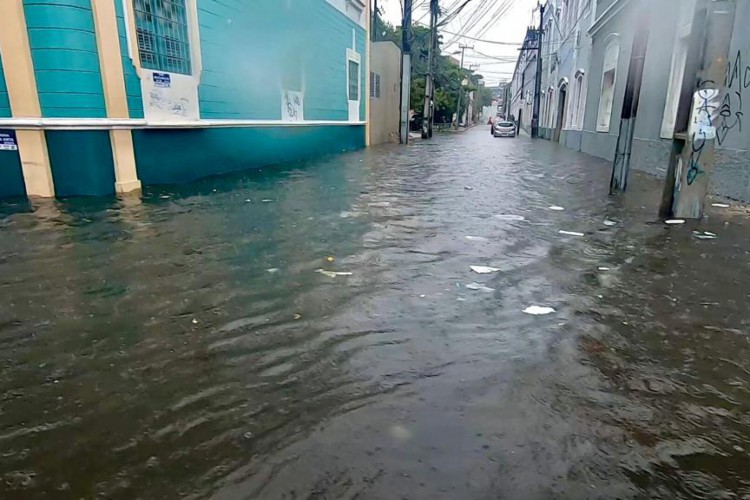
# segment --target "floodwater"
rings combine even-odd
[[[740,498],[750,495],[750,259],[750,227],[744,207],[709,208],[707,220],[668,227],[656,219],[661,183],[635,174],[626,197],[608,198],[608,163],[540,141],[493,138],[482,128],[404,147],[381,147],[305,164],[282,166],[178,187],[147,189],[142,200],[74,199],[29,207],[5,201],[0,218],[0,498],[373,498],[377,499]],[[555,308],[549,316],[523,314],[532,305]],[[696,239],[693,230],[715,232],[715,240]],[[496,273],[476,274],[470,265],[495,267]],[[315,270],[353,273],[332,277]]]

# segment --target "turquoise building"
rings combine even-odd
[[[41,196],[104,195],[137,191],[142,185],[184,182],[207,176],[365,147],[367,121],[368,1],[355,0],[4,0],[0,6],[0,196],[26,195]]]

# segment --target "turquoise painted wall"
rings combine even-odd
[[[115,0],[115,5],[122,60],[129,113],[131,118],[144,118],[141,87],[140,80],[136,72],[133,62],[128,54],[127,32],[124,17],[122,0]]]
[[[304,118],[308,120],[348,120],[346,48],[352,48],[352,30],[355,31],[356,51],[360,53],[361,95],[360,120],[365,118],[366,48],[366,31],[324,0],[202,0],[198,3],[203,69],[199,91],[201,117],[205,119],[281,119],[281,87],[291,90],[301,90],[305,84]]]
[[[300,160],[362,148],[365,140],[365,126],[323,126],[319,127],[222,128],[177,130],[151,129],[134,130],[133,135],[138,174],[143,184],[168,184],[185,182],[212,175],[262,167],[268,165]]]
[[[4,75],[2,60],[2,57],[0,53],[0,118],[8,118],[12,117],[6,83]]]
[[[108,130],[74,131],[49,131],[45,133],[56,196],[96,196],[114,194],[115,177],[114,172],[114,163]]]
[[[24,7],[42,114],[46,117],[106,117],[105,104],[101,80],[96,40],[90,0],[23,0]]]

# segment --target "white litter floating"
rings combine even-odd
[[[494,217],[501,220],[514,221],[524,221],[525,217],[520,215],[506,214],[498,214],[494,216]]]
[[[530,306],[523,310],[524,313],[532,315],[547,315],[556,312],[554,308],[550,307],[543,306],[539,306],[533,305],[535,306]]]
[[[559,230],[558,233],[564,235],[574,236],[581,237],[585,236],[584,233],[571,231]]]
[[[330,271],[322,269],[318,269],[314,271],[317,273],[322,274],[328,277],[335,278],[341,276],[351,276],[354,274],[351,272],[340,272]]]
[[[710,206],[714,207],[719,208],[730,208],[730,205],[722,203],[714,203]]]
[[[549,207],[550,210],[557,211],[563,211],[565,210],[564,207],[553,205]]]
[[[488,240],[487,238],[479,236],[465,236],[466,239],[470,241],[485,242],[489,241]]]
[[[684,224],[685,222],[685,220],[681,219],[668,219],[670,220],[665,220],[665,224],[671,225],[675,225]]]
[[[270,203],[274,201],[273,199],[262,199],[261,202],[264,203]]]
[[[476,273],[481,274],[488,274],[500,271],[500,269],[486,266],[470,266],[470,269]]]
[[[280,270],[277,268],[270,268],[266,271],[270,274],[274,274],[278,272]]]
[[[601,266],[603,267],[598,267],[598,270],[601,271],[609,271],[612,269],[608,267],[605,267]]]
[[[611,227],[617,225],[617,222],[610,220],[604,220],[603,223],[606,226]]]
[[[706,231],[704,232],[694,231],[693,234],[694,237],[701,240],[712,240],[717,238],[717,235],[714,233]]]
[[[491,292],[495,291],[495,289],[491,288],[479,283],[474,282],[466,285],[465,286],[467,289],[476,291]]]
[[[470,190],[469,191],[474,190],[474,188],[472,186],[468,185],[464,186],[465,191],[466,190]]]

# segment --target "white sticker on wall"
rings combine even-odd
[[[281,94],[281,117],[282,121],[304,121],[304,96],[302,92],[286,90],[283,90]]]
[[[198,94],[197,89],[198,85],[195,76],[172,73],[157,72],[143,68],[141,81],[144,112],[146,120],[152,122],[183,121],[191,121],[200,119]]]
[[[694,93],[690,122],[689,133],[693,140],[710,140],[716,138],[716,129],[715,125],[720,107],[720,93],[718,89],[702,89]]]

